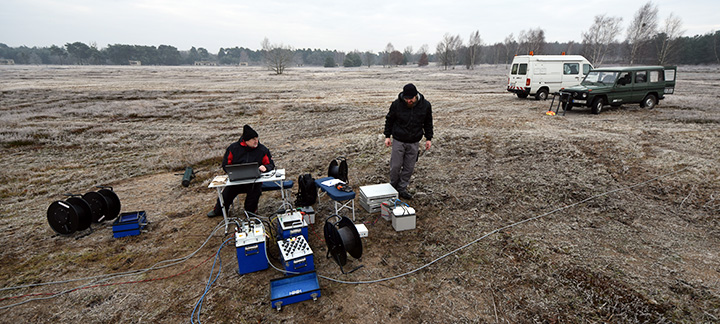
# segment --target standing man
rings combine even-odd
[[[258,133],[248,125],[244,125],[242,134],[240,140],[231,144],[226,150],[223,159],[222,164],[223,170],[227,165],[257,162],[261,173],[273,170],[275,166],[269,149],[259,142]],[[244,209],[249,212],[256,213],[258,208],[259,199],[262,193],[262,189],[261,182],[241,185],[227,186],[223,188],[222,195],[226,211],[237,195],[241,193],[245,193]],[[213,210],[207,214],[208,217],[223,216],[220,204],[220,200],[218,199]]]
[[[403,86],[403,90],[393,102],[386,117],[384,132],[386,146],[392,146],[392,150],[390,162],[390,183],[397,190],[400,197],[404,199],[412,199],[412,195],[407,190],[419,153],[419,142],[425,135],[425,150],[430,149],[433,135],[433,127],[431,103],[425,99],[423,95],[419,93],[413,83]]]

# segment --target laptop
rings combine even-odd
[[[225,169],[228,175],[229,181],[238,181],[242,180],[255,179],[260,176],[259,166],[257,162],[250,162],[252,163],[235,164],[226,166]]]

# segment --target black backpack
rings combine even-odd
[[[309,174],[304,174],[299,176],[298,181],[298,192],[296,195],[295,207],[303,207],[310,206],[316,203],[317,197],[317,191],[315,183],[315,179]]]

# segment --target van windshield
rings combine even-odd
[[[590,71],[581,83],[581,85],[606,84],[614,84],[617,77],[618,72],[596,71]]]

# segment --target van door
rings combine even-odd
[[[665,88],[664,93],[667,94],[673,94],[676,81],[676,66],[667,66],[663,68],[665,69],[664,70]]]
[[[642,70],[634,72],[634,78],[633,89],[631,97],[632,102],[641,102],[650,90],[650,84],[648,81],[648,71]]]
[[[512,89],[520,89],[524,90],[526,86],[527,63],[513,63],[509,77],[509,82],[508,87]]]
[[[631,99],[633,87],[632,82],[632,72],[621,72],[615,82],[614,91],[608,92],[608,103],[612,105],[620,105],[629,102]]]
[[[574,86],[579,85],[583,78],[583,75],[579,72],[581,71],[580,67],[580,63],[568,62],[563,64],[562,87],[565,88]]]

